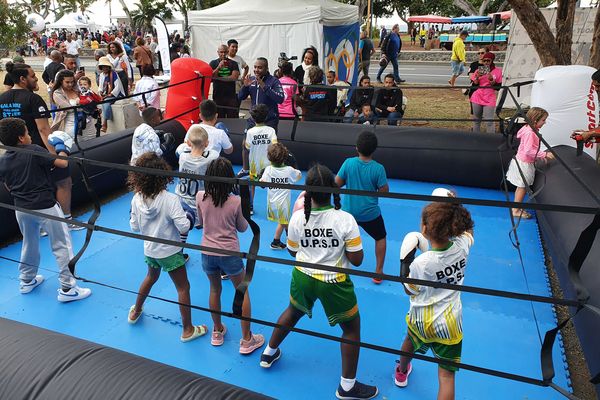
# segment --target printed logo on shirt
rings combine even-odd
[[[258,134],[260,135],[255,135],[252,140],[252,145],[269,144],[271,144],[271,140],[269,138],[269,134]]]
[[[437,280],[441,282],[445,280],[445,283],[451,284],[455,284],[460,282],[464,277],[462,270],[466,267],[466,259],[464,258],[459,261],[451,265],[446,267],[442,270],[436,271],[436,276]]]
[[[283,178],[271,177],[271,183],[283,184],[287,184],[289,183],[289,179],[287,177]]]
[[[301,247],[324,248],[332,248],[339,247],[340,243],[339,239],[335,238],[333,232],[333,228],[314,228],[310,229],[304,229],[304,237],[306,238],[300,240]]]

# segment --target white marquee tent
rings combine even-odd
[[[239,43],[239,54],[251,67],[256,57],[265,57],[269,60],[270,70],[275,70],[280,52],[284,52],[289,56],[295,55],[301,57],[303,49],[313,44],[319,51],[322,63],[323,35],[323,26],[349,25],[358,22],[358,11],[356,6],[340,3],[333,0],[231,0],[221,5],[202,11],[192,11],[188,13],[192,44],[192,56],[207,61],[217,58],[217,45],[224,44],[230,39],[236,39]]]
[[[87,17],[81,14],[77,13],[73,13],[69,14],[66,14],[55,22],[46,25],[46,29],[66,29],[70,31],[74,31],[81,28],[86,28],[93,31],[96,30],[96,24],[93,22],[89,22]]]

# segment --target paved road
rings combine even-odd
[[[449,63],[445,64],[433,64],[413,62],[399,62],[400,77],[406,80],[406,84],[419,84],[442,85],[446,85],[450,75],[450,67]],[[37,71],[42,71],[43,60],[40,56],[35,58],[27,58],[26,62],[30,65]],[[93,71],[96,64],[95,60],[91,58],[82,58],[82,64],[87,71]],[[377,60],[372,60],[369,71],[369,75],[374,82],[379,68]],[[457,79],[457,84],[462,85],[468,84],[468,78],[464,75]],[[384,72],[383,76],[387,73],[392,73],[392,68],[390,64]]]

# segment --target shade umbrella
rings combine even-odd
[[[450,24],[452,21],[452,19],[448,17],[439,16],[433,15],[423,15],[419,16],[412,16],[408,18],[408,22],[414,22],[435,23]]]
[[[493,19],[489,16],[462,16],[464,17],[459,17],[451,18],[451,22],[454,24],[461,23],[490,23]]]

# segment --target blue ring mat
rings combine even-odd
[[[315,398],[334,398],[341,371],[340,344],[292,332],[281,346],[282,358],[268,371],[259,367],[260,349],[248,357],[238,354],[240,327],[237,320],[222,318],[229,328],[222,347],[211,347],[209,335],[190,343],[180,343],[181,328],[179,311],[176,305],[150,299],[146,301],[143,317],[133,326],[126,321],[128,310],[136,295],[94,285],[92,297],[83,301],[64,304],[56,302],[57,268],[46,238],[41,238],[41,272],[47,281],[27,296],[18,293],[18,265],[5,261],[0,269],[0,316],[109,346],[278,398],[294,399]],[[462,293],[464,338],[462,362],[541,379],[539,358],[540,344],[530,302]],[[476,206],[468,206],[475,221],[475,241],[468,263],[465,283],[470,285],[526,293],[527,289],[516,250],[509,241],[510,222],[507,209]],[[406,332],[405,316],[410,303],[400,284],[392,282],[375,285],[367,278],[353,277],[362,320],[361,331],[363,341],[399,349]],[[141,241],[95,231],[89,247],[77,268],[80,276],[136,291],[146,272]],[[437,365],[415,359],[408,387],[401,390],[392,383],[396,356],[361,348],[357,379],[378,386],[381,399],[412,399],[435,398],[437,391]],[[530,399],[558,399],[563,397],[551,388],[535,386],[462,370],[456,374],[456,392],[459,399],[495,399],[517,398]],[[250,289],[254,317],[275,322],[288,303],[291,266],[258,262]],[[420,213],[425,202],[379,199],[388,234],[385,273],[399,273],[399,247],[404,234],[419,229]],[[531,294],[551,296],[536,219],[521,222],[518,231]],[[287,252],[269,248],[276,225],[266,219],[266,189],[256,188],[254,220],[261,226],[261,254],[289,259]],[[126,194],[103,206],[98,224],[127,231],[131,194]],[[208,281],[202,270],[200,256],[196,251],[188,251],[192,255],[187,267],[193,304],[208,307]],[[302,318],[298,327],[341,336],[339,327],[330,327],[320,305],[316,303],[313,318]],[[412,181],[390,180],[390,191],[428,195],[438,185]],[[557,385],[567,388],[570,383],[560,336],[553,349]],[[541,334],[555,326],[556,318],[551,305],[534,303]],[[503,192],[457,186],[460,197],[505,200]],[[150,294],[176,300],[176,292],[170,279],[163,274]],[[374,241],[362,231],[365,259],[360,269],[374,271]],[[230,282],[224,282],[222,297],[222,309],[230,311],[234,291]],[[15,243],[0,250],[2,256],[19,259],[21,244]],[[193,323],[213,326],[207,313],[192,309]],[[86,231],[72,232],[75,252],[82,246]],[[272,328],[252,324],[253,333],[262,333],[268,342]],[[252,233],[248,231],[240,235],[242,249],[248,249]],[[200,243],[201,231],[195,229],[189,236],[189,243]],[[298,389],[299,376],[307,384]]]

